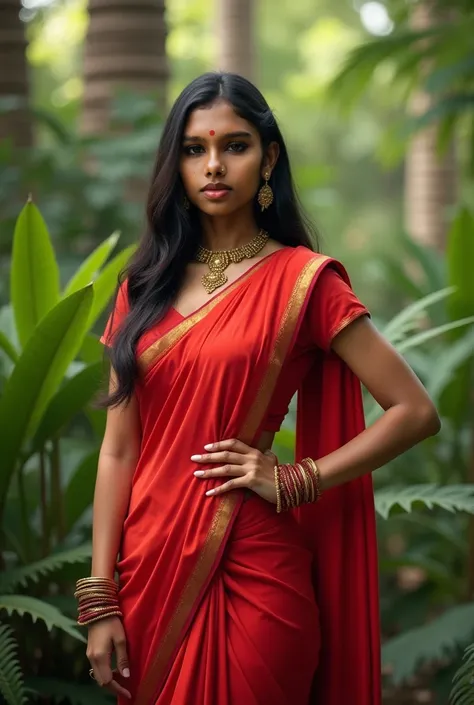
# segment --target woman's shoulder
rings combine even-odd
[[[321,276],[324,271],[324,278],[335,279],[342,279],[350,284],[347,272],[343,264],[338,260],[330,256],[315,251],[303,245],[295,247],[288,247],[284,248],[288,251],[288,263],[295,267],[302,272],[304,271],[309,276]]]

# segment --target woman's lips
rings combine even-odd
[[[219,200],[224,198],[230,193],[230,189],[217,189],[219,190],[211,189],[206,189],[203,191],[203,195],[210,200]]]

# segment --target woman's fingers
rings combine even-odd
[[[214,496],[225,493],[230,490],[234,490],[240,488],[249,488],[249,481],[247,475],[243,477],[235,478],[213,489],[209,490],[205,493],[208,496]]]
[[[124,697],[131,700],[131,693],[125,688],[118,683],[116,679],[117,673],[118,672],[114,671],[114,676],[112,680],[104,686],[104,690],[105,689],[117,696]]]
[[[202,454],[192,455],[191,460],[198,463],[221,463],[237,465],[242,464],[246,461],[246,455],[228,450],[218,452]]]
[[[247,474],[242,465],[232,465],[228,464],[221,467],[211,469],[203,471],[195,471],[194,474],[197,477],[204,479],[215,477],[231,476],[236,477],[242,476]]]

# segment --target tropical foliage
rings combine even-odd
[[[363,93],[378,83],[377,78],[385,69],[390,72],[393,87],[404,100],[411,92],[423,90],[426,94],[425,109],[415,116],[405,115],[396,128],[388,131],[381,152],[389,159],[402,157],[407,137],[413,132],[434,124],[438,127],[439,146],[442,151],[452,140],[454,136],[460,137],[466,157],[463,162],[469,175],[474,177],[474,49],[472,41],[474,30],[474,4],[463,0],[428,3],[409,3],[393,0],[390,7],[397,20],[396,29],[388,36],[374,39],[354,48],[348,55],[343,67],[333,81],[330,92],[345,110],[352,109]],[[417,28],[412,18],[418,7],[430,14],[428,26]]]
[[[100,435],[103,429],[105,412],[91,408],[90,404],[103,382],[105,369],[101,346],[92,330],[107,306],[115,289],[118,275],[130,256],[132,247],[113,254],[119,235],[112,235],[93,251],[62,288],[59,269],[46,225],[36,206],[30,200],[21,212],[15,228],[11,264],[11,302],[0,311],[0,446],[3,452],[0,478],[0,621],[0,691],[9,705],[24,702],[26,691],[22,670],[28,662],[28,675],[48,675],[54,653],[64,643],[68,644],[66,651],[83,648],[84,637],[76,627],[71,588],[78,571],[82,572],[91,555],[91,546],[87,522],[81,523],[91,504]],[[51,694],[66,695],[68,686],[52,679],[49,686]],[[89,688],[83,688],[83,698],[90,697]],[[45,683],[40,679],[34,683],[36,689]]]

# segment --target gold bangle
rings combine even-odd
[[[304,466],[307,472],[308,482],[310,487],[310,491],[309,502],[314,502],[316,498],[315,486],[315,482],[313,478],[313,474],[312,469],[307,460],[303,459],[301,462]]]
[[[278,465],[274,465],[274,472],[276,492],[276,498],[277,500],[276,505],[276,509],[277,513],[281,513],[282,508],[281,497],[280,474],[280,469]]]
[[[322,495],[320,483],[320,472],[318,467],[315,461],[311,458],[306,458],[309,464],[313,471],[316,481],[316,501],[318,501]]]

